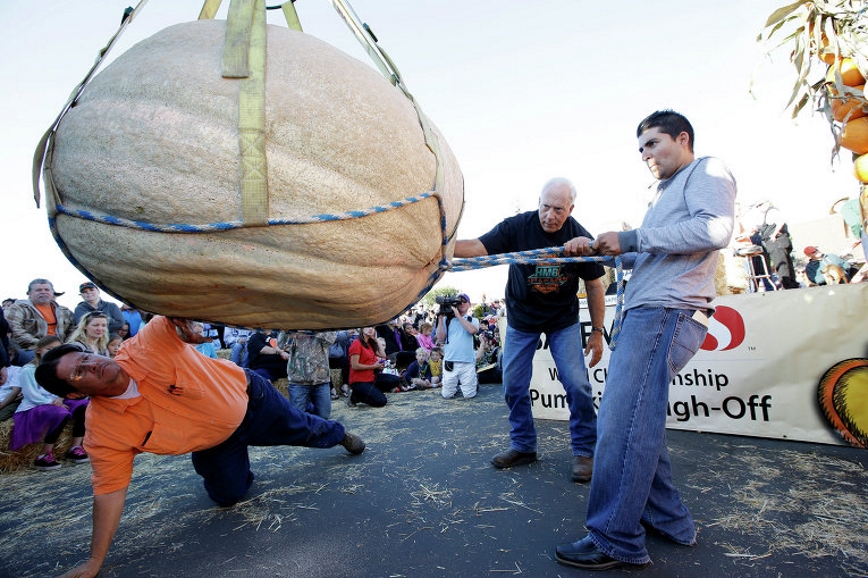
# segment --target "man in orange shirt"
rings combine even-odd
[[[73,314],[71,310],[56,303],[55,297],[64,293],[56,293],[50,280],[39,278],[30,282],[27,293],[28,299],[17,300],[4,312],[10,327],[10,340],[17,353],[14,365],[24,365],[34,359],[34,350],[39,340],[48,335],[55,335],[64,342],[74,330]]]
[[[84,445],[91,459],[94,494],[93,527],[90,557],[85,563],[69,572],[66,576],[95,576],[102,565],[120,521],[133,468],[133,458],[141,452],[176,455],[192,452],[194,470],[203,477],[207,495],[221,506],[233,506],[248,492],[253,480],[248,455],[248,446],[292,445],[325,448],[341,444],[352,454],[361,454],[366,447],[361,438],[345,431],[343,424],[300,412],[265,379],[226,360],[209,358],[197,353],[191,344],[203,342],[207,339],[195,331],[192,322],[156,316],[128,341],[113,360],[84,352],[71,344],[60,346],[45,356],[36,373],[37,381],[50,392],[69,398],[90,396]]]

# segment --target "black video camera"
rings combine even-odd
[[[452,310],[453,307],[458,308],[463,301],[463,299],[446,295],[435,296],[435,301],[440,307],[438,315],[442,315],[448,319],[453,318],[454,314]]]

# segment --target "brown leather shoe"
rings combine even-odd
[[[360,454],[364,451],[366,446],[364,441],[358,436],[349,432],[345,432],[345,436],[341,444],[350,454],[356,455]]]
[[[593,458],[590,458],[582,456],[573,456],[571,467],[571,475],[573,481],[583,483],[591,481],[593,470]]]
[[[509,449],[493,457],[490,462],[496,469],[502,469],[529,464],[537,461],[537,456],[536,452],[520,452],[513,449]]]

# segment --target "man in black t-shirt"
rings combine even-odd
[[[505,297],[508,329],[505,338],[503,361],[503,383],[505,400],[509,408],[511,447],[490,460],[495,468],[507,468],[536,462],[537,438],[533,420],[529,390],[532,373],[532,362],[541,334],[545,333],[569,406],[572,453],[571,476],[574,481],[586,482],[591,479],[596,438],[596,416],[582,350],[582,340],[577,293],[580,279],[585,281],[592,328],[584,354],[593,352],[590,367],[600,361],[603,346],[604,290],[601,280],[605,270],[597,262],[553,264],[510,264]],[[582,244],[593,236],[571,216],[577,192],[569,180],[557,178],[546,183],[540,196],[538,209],[507,218],[486,234],[477,239],[456,241],[454,257],[469,257],[563,246],[567,255],[578,255]]]

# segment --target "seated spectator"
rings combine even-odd
[[[312,413],[327,420],[331,414],[330,373],[328,357],[329,348],[336,340],[336,332],[311,333],[307,332],[292,332],[286,334],[286,350],[289,355],[287,366],[287,377],[289,385],[290,402],[301,412],[308,411],[308,407],[312,405]]]
[[[4,421],[11,418],[23,400],[23,396],[19,381],[20,372],[22,368],[18,366],[8,367],[7,378],[4,383],[0,386],[0,422]]]
[[[849,265],[842,258],[834,254],[825,254],[814,246],[809,246],[804,249],[804,254],[810,259],[805,266],[805,275],[808,281],[809,286],[820,285],[827,285],[827,280],[825,274],[829,266],[840,268],[844,276],[846,284],[850,282]]]
[[[222,349],[223,347],[221,336],[223,334],[224,328],[222,325],[203,323],[203,335],[209,339],[215,349]]]
[[[436,347],[430,351],[428,363],[432,376],[432,384],[439,387],[442,377],[442,373],[443,355],[442,350],[438,347]]]
[[[418,332],[411,322],[403,322],[403,334],[402,336],[404,349],[410,349],[414,351],[418,346],[418,337],[417,339]]]
[[[408,367],[402,375],[402,377],[410,389],[429,389],[437,386],[432,382],[433,378],[430,367],[428,363],[429,354],[428,350],[423,347],[419,347],[416,351],[416,359]]]
[[[54,298],[64,293],[57,293],[49,280],[40,278],[31,281],[28,287],[27,299],[16,301],[5,310],[5,315],[10,327],[10,344],[17,352],[14,364],[23,366],[34,358],[34,350],[40,339],[49,335],[55,335],[63,342],[71,333],[74,328],[72,311],[58,304]]]
[[[130,332],[130,324],[125,321],[121,328],[117,332],[109,335],[117,335],[122,341],[130,337],[131,337]]]
[[[269,380],[273,383],[279,379],[287,377],[287,362],[289,357],[288,353],[278,348],[277,340],[277,332],[266,333],[262,330],[257,330],[250,337],[247,344],[249,360],[248,368]]]
[[[123,340],[118,334],[114,333],[115,334],[110,334],[109,339],[107,346],[107,349],[111,358],[114,358],[117,354],[123,342]]]
[[[62,467],[53,454],[54,446],[68,421],[73,419],[72,446],[67,452],[65,458],[73,463],[86,463],[90,459],[81,445],[85,431],[85,412],[89,399],[78,394],[66,398],[62,398],[48,392],[36,382],[35,371],[44,354],[52,349],[61,345],[61,340],[56,336],[48,336],[41,339],[34,350],[34,360],[22,369],[19,378],[23,399],[12,418],[14,423],[9,448],[14,451],[26,445],[41,441],[43,445],[42,453],[35,460],[34,467],[39,470],[53,470]]]
[[[393,361],[398,372],[405,370],[415,359],[415,351],[420,346],[417,338],[418,332],[411,322],[404,322],[401,326],[400,336],[401,342],[401,351],[397,353]]]
[[[380,325],[376,327],[376,332],[379,337],[385,340],[385,349],[386,357],[393,362],[395,366],[401,369],[406,368],[415,358],[415,351],[419,346],[417,341],[414,336],[406,334],[398,319],[393,319],[385,325]]]
[[[351,343],[348,350],[350,369],[350,395],[347,401],[351,406],[361,402],[374,407],[382,407],[386,405],[387,400],[383,392],[392,391],[400,385],[400,376],[382,373],[387,361],[385,352],[378,342],[376,330],[372,327],[361,328],[359,338]]]
[[[487,330],[479,333],[480,345],[476,352],[476,363],[478,379],[480,384],[502,383],[501,352],[500,347],[491,330]]]
[[[249,329],[230,327],[226,327],[224,331],[224,343],[226,347],[230,349],[230,360],[240,367],[248,367],[249,358],[247,344],[250,337],[253,332]]]
[[[82,345],[86,351],[107,357],[110,356],[107,347],[109,339],[107,328],[109,321],[105,314],[98,310],[86,314],[81,318],[72,334],[66,343],[78,343]]]
[[[127,336],[121,336],[125,339],[135,336],[143,322],[143,317],[139,311],[130,307],[126,304],[121,304],[121,312],[125,320],[129,325],[129,332]]]
[[[420,325],[419,332],[416,337],[419,346],[424,347],[429,352],[435,348],[435,344],[431,336],[433,329],[433,325],[428,322],[424,322]]]
[[[119,307],[115,304],[102,300],[99,288],[93,282],[85,282],[80,285],[79,289],[80,295],[83,300],[76,306],[73,316],[73,323],[78,324],[87,313],[98,311],[103,313],[108,321],[108,332],[118,332],[121,328],[125,320]]]
[[[194,347],[197,351],[203,355],[212,359],[216,359],[218,358],[213,340],[207,325],[197,321],[191,321],[189,326],[194,335],[202,336],[207,340],[200,343],[195,344]]]

